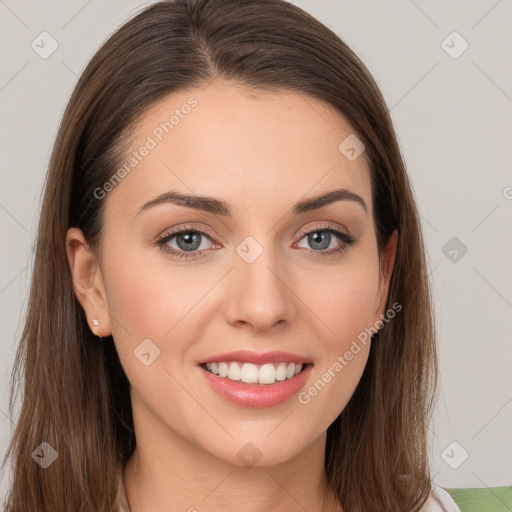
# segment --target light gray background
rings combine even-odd
[[[512,485],[512,349],[511,345],[512,317],[512,215],[512,65],[512,1],[416,1],[294,0],[295,4],[308,11],[340,35],[360,57],[378,82],[390,109],[421,211],[438,321],[440,365],[440,391],[432,433],[431,462],[437,483],[446,487],[477,487]],[[0,281],[2,340],[0,347],[0,457],[4,454],[13,424],[7,415],[7,383],[27,301],[31,270],[27,266],[35,234],[43,180],[58,124],[75,82],[91,56],[110,33],[144,4],[139,1],[73,1],[0,0],[2,65],[0,83],[2,161],[0,211],[2,254]],[[60,46],[51,56],[43,60],[30,45],[45,30]],[[452,36],[442,43],[455,30],[470,44],[458,58],[451,58],[443,47],[454,53],[463,43]],[[446,243],[455,236],[469,251],[465,254]],[[4,496],[8,477],[4,473],[0,493]]]

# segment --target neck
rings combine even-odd
[[[289,461],[271,466],[235,466],[217,458],[177,436],[169,438],[137,436],[137,447],[125,468],[123,477],[127,497],[131,512],[148,512],[156,510],[160,512],[200,512],[205,510],[217,512],[233,509],[233,504],[241,505],[246,512],[262,512],[270,510],[277,512],[303,511],[318,512],[342,512],[341,505],[328,509],[322,507],[322,501],[327,492],[327,479],[324,468],[325,433]]]

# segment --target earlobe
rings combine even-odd
[[[90,248],[80,228],[69,228],[66,238],[66,250],[72,278],[74,292],[86,315],[89,327],[96,336],[104,337],[111,335],[109,309],[101,269],[96,255]]]

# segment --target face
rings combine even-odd
[[[93,255],[80,245],[77,229],[68,233],[68,253],[75,277],[76,292],[84,307],[91,327],[101,336],[112,334],[123,366],[130,381],[134,419],[160,437],[236,465],[244,465],[246,457],[258,457],[260,466],[290,460],[322,436],[346,405],[360,379],[368,357],[370,342],[361,343],[363,330],[373,327],[383,314],[394,255],[395,237],[379,257],[376,241],[369,170],[365,154],[349,160],[338,146],[353,132],[348,122],[329,106],[313,98],[290,92],[258,92],[225,82],[215,82],[204,88],[173,93],[154,106],[136,123],[133,151],[126,155],[127,167],[116,182],[96,193],[106,208],[98,265],[89,264]],[[339,190],[324,202],[311,200]]]

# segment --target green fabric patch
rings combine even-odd
[[[476,488],[469,488],[465,489],[461,488],[444,488],[450,495],[462,512],[512,512],[512,486],[504,487]]]

